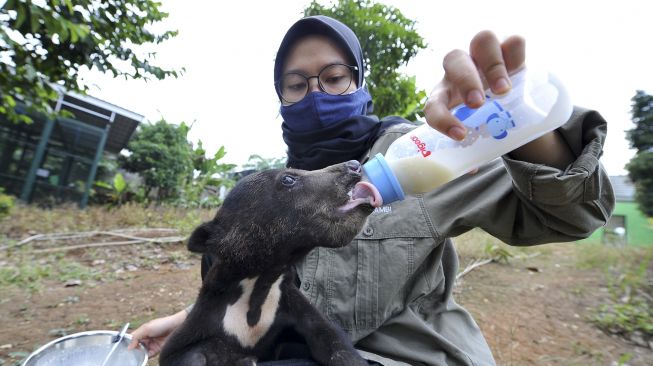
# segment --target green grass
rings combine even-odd
[[[592,309],[590,319],[598,327],[612,334],[618,334],[628,339],[633,334],[638,333],[648,337],[653,337],[653,270],[653,246],[631,246],[623,248],[585,243],[575,245],[571,243],[563,244],[575,249],[571,251],[575,265],[581,270],[598,269],[603,273],[603,285],[607,288],[609,296],[603,304]],[[545,245],[526,248],[508,246],[480,230],[476,229],[457,237],[454,241],[459,254],[462,268],[471,260],[481,258],[499,258],[510,264],[521,256],[527,256],[536,252],[546,255],[551,254],[553,250],[551,246]],[[576,288],[570,290],[578,296],[588,289]],[[622,355],[624,360],[628,360],[628,355]]]
[[[14,286],[27,289],[31,291],[39,291],[43,286],[44,280],[52,280],[61,282],[65,282],[71,280],[101,280],[105,277],[97,270],[83,265],[77,262],[63,258],[57,258],[55,255],[48,258],[38,260],[33,257],[24,258],[15,263],[8,263],[0,268],[0,287]]]
[[[14,206],[10,214],[0,220],[0,232],[5,236],[0,244],[5,244],[10,241],[16,241],[29,235],[53,233],[119,229],[128,228],[167,228],[178,229],[182,235],[188,235],[197,226],[204,221],[208,221],[215,215],[216,209],[187,209],[170,206],[153,206],[146,207],[139,204],[128,203],[118,207],[109,208],[101,206],[92,206],[83,210],[71,205],[60,206],[48,209],[40,208],[34,205],[27,205],[21,204]]]
[[[17,265],[7,265],[0,268],[0,287],[10,286],[11,285],[23,288],[26,288],[32,291],[37,291],[41,289],[43,280],[53,278],[54,274],[54,270],[52,266],[48,264],[44,265],[31,263],[21,263]]]
[[[517,259],[538,253],[539,254],[549,254],[553,251],[549,246],[545,245],[526,247],[511,246],[506,244],[482,230],[477,228],[458,236],[453,239],[462,266],[466,265],[469,261],[477,259],[494,258],[508,263],[512,259]]]
[[[168,228],[177,229],[182,236],[189,235],[195,227],[214,216],[216,209],[185,209],[169,206],[144,206],[136,204],[126,204],[118,207],[108,208],[97,206],[82,210],[74,206],[61,206],[49,209],[45,209],[32,205],[19,204],[13,207],[9,215],[0,219],[0,246],[12,246],[27,237],[36,234],[69,233],[98,230],[108,230],[128,228]],[[55,281],[64,282],[72,280],[90,281],[111,280],[115,275],[113,271],[103,274],[100,266],[90,266],[83,264],[97,258],[104,259],[103,252],[96,248],[88,249],[83,261],[72,259],[64,252],[46,255],[30,253],[31,243],[21,247],[0,251],[0,288],[11,286],[37,291],[42,289],[44,281]],[[189,254],[184,250],[170,252],[168,261],[179,262],[186,260]],[[151,259],[143,264],[152,267],[158,264],[159,259]]]
[[[576,264],[579,269],[598,269],[603,270],[610,267],[621,268],[630,268],[642,258],[653,255],[653,247],[630,247],[622,248],[609,246],[597,245],[583,241],[576,243],[575,250]]]
[[[609,297],[608,301],[594,309],[590,319],[599,327],[609,333],[619,334],[627,338],[635,332],[643,334],[647,337],[653,337],[653,246],[620,248],[585,244],[579,244],[577,248],[577,265],[582,269],[592,268],[602,270]]]

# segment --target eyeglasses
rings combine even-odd
[[[358,71],[358,67],[342,64],[329,64],[320,70],[319,74],[312,76],[306,76],[298,72],[292,72],[284,74],[280,80],[275,84],[279,92],[284,103],[291,104],[301,101],[309,92],[309,80],[317,77],[319,89],[322,91],[332,95],[340,95],[346,92],[349,88],[353,79],[354,71]]]

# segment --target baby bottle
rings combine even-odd
[[[511,76],[512,90],[505,95],[496,95],[487,90],[485,103],[476,110],[460,104],[451,111],[467,127],[467,136],[461,141],[453,140],[425,124],[411,131],[391,144],[385,155],[379,154],[363,165],[364,173],[372,184],[378,189],[385,204],[404,199],[406,194],[412,195],[431,191],[452,180],[555,129],[568,120],[572,112],[572,105],[564,87],[556,77],[547,71],[527,68]]]

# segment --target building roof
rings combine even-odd
[[[85,123],[92,126],[104,129],[107,123],[111,124],[105,147],[105,151],[117,154],[126,146],[137,127],[144,120],[144,116],[91,96],[60,90],[63,94],[61,109],[69,111],[75,115],[74,119]]]
[[[625,202],[631,202],[635,201],[635,186],[625,174],[620,176],[610,176],[609,178],[612,184],[615,194],[616,201]]]

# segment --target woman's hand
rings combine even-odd
[[[182,310],[176,314],[161,318],[153,319],[137,328],[132,334],[132,340],[127,349],[135,349],[140,341],[147,349],[149,357],[154,357],[160,352],[167,338],[186,318],[187,314],[186,310]]]
[[[511,88],[509,76],[525,66],[525,40],[518,36],[511,36],[501,43],[491,31],[481,31],[471,40],[469,54],[461,50],[455,50],[448,53],[443,60],[445,75],[432,91],[424,109],[426,121],[431,127],[456,140],[463,140],[467,133],[466,128],[449,110],[463,102],[470,108],[478,108],[485,102],[485,90],[489,88],[494,94],[503,94],[509,92]],[[538,164],[543,164],[564,170],[575,158],[568,145],[557,131],[552,131],[537,139],[516,149],[509,154],[512,158]]]
[[[525,40],[518,36],[512,36],[501,43],[491,31],[481,31],[471,40],[469,53],[459,50],[453,50],[446,55],[443,61],[443,65],[445,72],[443,79],[437,84],[431,93],[424,109],[426,121],[430,126],[456,140],[463,140],[466,135],[466,130],[463,124],[451,114],[450,109],[462,103],[471,108],[478,108],[485,102],[485,89],[490,88],[495,94],[503,94],[508,92],[511,87],[509,75],[517,71],[525,65]]]

